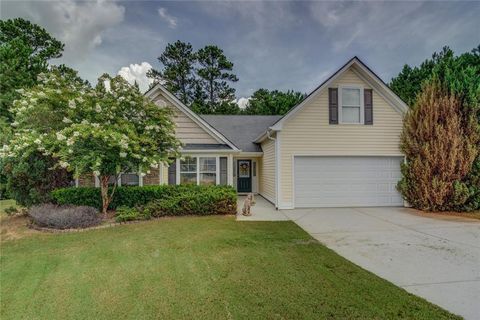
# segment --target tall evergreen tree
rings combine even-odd
[[[39,26],[21,18],[7,20],[0,20],[0,117],[5,118],[7,122],[12,122],[12,116],[9,111],[13,101],[19,97],[16,90],[30,87],[36,84],[38,74],[47,70],[48,60],[61,57],[64,45],[49,34],[46,30]]]
[[[176,95],[184,104],[189,105],[193,99],[194,91],[194,76],[193,72],[196,59],[191,43],[185,43],[179,40],[174,43],[169,43],[162,54],[158,58],[159,62],[163,65],[163,70],[159,71],[160,70],[151,69],[147,74],[147,76],[154,79],[154,83],[158,82],[164,85],[168,90]]]
[[[405,199],[414,207],[422,210],[437,211],[460,210],[475,210],[471,203],[473,192],[468,175],[479,152],[479,136],[478,125],[472,114],[466,119],[462,113],[462,99],[454,93],[445,89],[437,77],[424,84],[413,108],[406,114],[401,140],[401,148],[407,158],[407,162],[402,167],[403,179],[399,182],[398,187]]]
[[[206,95],[206,99],[203,103],[206,113],[216,113],[216,109],[220,109],[220,105],[232,103],[235,98],[235,89],[230,86],[230,83],[238,81],[237,76],[231,72],[233,69],[233,63],[228,60],[221,49],[214,45],[208,45],[198,51],[196,55],[199,67],[195,69],[198,77],[198,83],[200,87]],[[200,105],[202,103],[197,101]]]
[[[413,66],[405,65],[400,73],[392,79],[389,85],[396,94],[411,107],[415,104],[416,99],[422,88],[423,83],[431,79],[435,69],[442,68],[453,63],[457,64],[456,69],[464,69],[473,68],[479,70],[480,68],[480,45],[470,52],[464,53],[457,57],[454,54],[454,53],[449,47],[445,46],[439,53],[434,52],[431,59],[427,59],[418,66]]]
[[[446,95],[455,96],[460,106],[461,117],[460,118],[462,128],[470,128],[469,123],[470,119],[474,118],[476,122],[476,130],[478,131],[480,127],[480,46],[478,46],[470,52],[455,56],[452,50],[445,46],[440,53],[434,53],[431,59],[427,59],[418,67],[405,66],[401,73],[391,81],[390,86],[408,105],[412,107],[419,103],[419,99],[425,93],[421,90],[425,85],[430,83],[434,80],[438,83],[437,87]],[[477,154],[476,158],[471,165],[471,169],[462,181],[468,190],[468,197],[462,205],[457,205],[456,210],[476,210],[480,209],[480,154]]]

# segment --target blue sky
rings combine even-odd
[[[83,1],[66,0],[62,1],[1,1],[1,18],[23,17],[41,25],[66,44],[64,57],[54,62],[67,64],[79,70],[81,76],[93,82],[104,72],[115,74],[119,72],[130,80],[137,79],[144,87],[148,85],[144,74],[149,67],[160,68],[157,58],[168,43],[178,40],[189,42],[197,49],[209,44],[217,44],[234,63],[234,71],[240,79],[235,85],[238,97],[248,97],[258,88],[287,90],[292,89],[308,93],[330,74],[356,54],[387,82],[400,71],[404,64],[418,64],[445,45],[449,45],[457,53],[468,51],[480,44],[480,2],[412,2],[375,1],[363,2],[283,2],[146,1]]]

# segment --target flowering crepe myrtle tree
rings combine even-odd
[[[119,176],[124,173],[134,169],[143,175],[152,167],[157,167],[162,163],[167,163],[169,158],[178,156],[178,150],[181,144],[174,136],[175,127],[172,117],[172,111],[167,108],[161,108],[145,98],[136,87],[129,84],[120,76],[112,77],[106,74],[99,78],[98,85],[93,88],[79,80],[54,71],[42,75],[40,84],[32,89],[21,93],[23,98],[14,102],[15,126],[19,127],[10,144],[2,149],[7,156],[20,156],[25,150],[34,148],[58,160],[56,166],[74,171],[74,176],[92,172],[99,177],[102,197],[102,211],[105,215],[114,194]],[[114,180],[113,187],[109,189],[109,181]]]

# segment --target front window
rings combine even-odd
[[[109,186],[113,186],[118,183],[118,180],[116,180],[117,176],[116,175],[113,175],[109,176],[108,186],[109,184]]]
[[[200,170],[199,183],[202,185],[215,185],[216,183],[216,158],[214,157],[201,157],[199,158],[200,166]]]
[[[221,175],[220,174],[217,162],[218,162],[218,157],[210,157],[194,156],[192,157],[187,157],[179,160],[179,173],[180,177],[179,182],[181,184],[188,184],[211,185],[217,185],[217,175]]]
[[[361,88],[342,88],[341,93],[341,111],[342,123],[352,123],[357,124],[361,123],[361,111],[362,107],[361,100]]]
[[[195,157],[190,157],[180,160],[180,184],[197,184],[197,158]]]
[[[130,173],[125,173],[121,175],[121,185],[124,186],[138,186],[139,184],[139,175],[136,173],[132,172]]]

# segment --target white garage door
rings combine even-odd
[[[401,178],[400,165],[403,160],[403,157],[334,157],[303,156],[294,158],[294,179],[295,207],[342,207],[365,206],[403,206],[403,201],[400,195],[396,190],[396,184]]]

